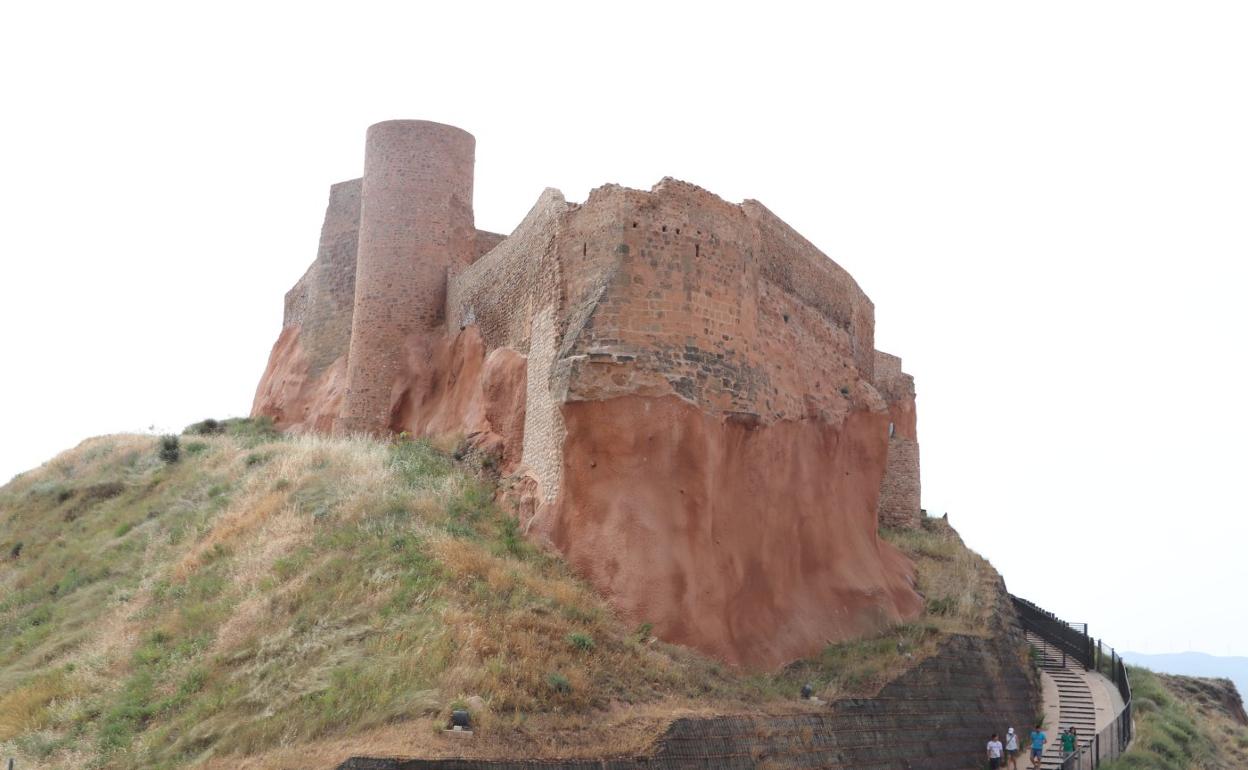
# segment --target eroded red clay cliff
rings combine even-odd
[[[604,401],[568,403],[562,407],[569,437],[565,444],[563,485],[556,505],[536,518],[534,527],[551,538],[578,573],[586,575],[629,619],[652,623],[659,637],[702,650],[729,662],[769,668],[809,654],[832,641],[856,636],[914,616],[920,609],[910,562],[876,535],[875,507],[884,461],[880,435],[888,416],[858,412],[837,427],[815,420],[759,425],[713,417],[677,398],[620,397]]]
[[[346,358],[342,355],[321,373],[310,371],[308,357],[301,343],[299,325],[284,328],[272,350],[253,403],[252,414],[269,416],[279,428],[323,432],[329,432],[339,412],[345,383]]]
[[[501,471],[512,472],[520,462],[525,414],[526,380],[526,358],[507,348],[497,348],[488,352],[476,326],[461,331],[451,338],[435,340],[430,350],[422,338],[409,338],[404,372],[392,393],[390,430],[416,436],[462,434],[474,447],[502,458]]]

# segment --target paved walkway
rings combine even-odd
[[[1078,731],[1080,746],[1088,745],[1099,730],[1113,720],[1117,713],[1101,683],[1092,678],[1105,679],[1095,672],[1089,672],[1071,657],[1065,655],[1035,634],[1027,632],[1027,640],[1038,650],[1045,704],[1045,731],[1049,739],[1040,766],[1043,770],[1056,770],[1062,766],[1062,756],[1060,734],[1073,725]],[[1030,728],[1022,731],[1020,745],[1030,746]],[[1029,758],[1029,749],[1024,757]]]

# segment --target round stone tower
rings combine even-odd
[[[475,141],[472,135],[455,127],[427,121],[397,120],[375,124],[368,129],[361,196],[354,307],[347,373],[347,388],[336,428],[339,433],[383,433],[389,429],[392,388],[402,370],[406,343],[412,335],[442,334],[448,269],[470,265],[475,251],[475,231],[472,205]]]

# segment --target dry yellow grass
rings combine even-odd
[[[0,724],[0,749],[38,767],[283,767],[332,766],[349,753],[592,756],[637,753],[679,715],[804,710],[794,696],[803,681],[815,681],[826,695],[868,694],[932,649],[943,631],[983,630],[976,613],[994,589],[992,570],[937,524],[915,533],[886,533],[918,563],[920,587],[941,612],[873,639],[829,647],[821,656],[775,674],[751,674],[662,643],[626,625],[557,559],[516,538],[482,479],[431,445],[299,436],[279,439],[261,433],[182,437],[182,461],[169,466],[155,458],[153,437],[114,436],[88,441],[0,490],[0,547],[22,534],[26,548],[19,562],[0,560],[0,586],[17,598],[0,603],[0,620],[21,632],[0,642],[0,698],[9,719]],[[478,735],[471,744],[446,743],[439,732],[452,706],[478,703]],[[120,482],[125,492],[89,505],[67,526],[63,513],[83,498],[82,488],[102,482]],[[39,677],[52,670],[63,672],[63,692]]]
[[[881,535],[914,561],[917,573],[917,587],[927,601],[927,621],[945,632],[983,636],[991,631],[990,617],[996,610],[1004,588],[999,575],[983,557],[967,548],[959,536],[945,520],[937,518],[924,518],[919,528],[911,530],[884,530]]]
[[[7,741],[23,733],[41,730],[49,723],[53,708],[59,700],[71,697],[75,694],[75,682],[62,671],[53,671],[34,678],[23,685],[0,695],[0,741]]]

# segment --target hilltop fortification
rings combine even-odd
[[[874,305],[849,274],[757,201],[732,204],[694,185],[666,178],[648,191],[603,185],[579,205],[548,188],[509,237],[476,230],[472,207],[474,139],[457,128],[421,121],[389,121],[368,129],[364,178],[333,185],[316,261],[287,295],[284,324],[258,388],[252,413],[271,416],[283,430],[375,434],[463,434],[475,448],[496,458],[526,532],[553,545],[630,620],[652,624],[657,635],[736,663],[770,667],[920,612],[911,563],[877,535],[877,526],[914,527],[919,521],[919,467],[914,384],[897,357],[874,350]]]

